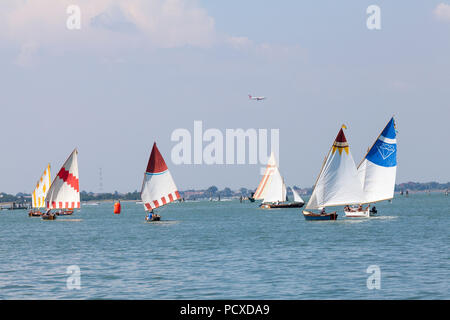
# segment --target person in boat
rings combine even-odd
[[[358,207],[358,210],[356,211],[364,211],[363,208],[363,207],[361,203]]]
[[[45,212],[44,216],[47,217],[49,217],[54,215],[55,214],[50,212],[52,211],[49,209]]]
[[[147,218],[147,220],[152,220],[153,216],[153,210],[149,212]]]
[[[350,207],[351,206],[347,205],[344,207],[344,211],[351,211]]]
[[[323,215],[327,214],[326,213],[325,208],[322,208],[320,213]]]

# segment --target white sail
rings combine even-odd
[[[337,206],[351,204],[359,204],[364,202],[364,195],[361,183],[358,177],[358,173],[346,139],[342,129],[341,129],[338,134],[334,143],[328,154],[324,164],[317,180],[315,187],[307,205],[305,209],[316,209],[329,206]]]
[[[141,198],[146,210],[149,211],[174,201],[181,198],[174,181],[166,164],[155,143],[154,143],[147,167],[141,191]]]
[[[257,200],[264,199],[268,188],[270,185],[272,180],[272,176],[277,165],[274,153],[272,152],[270,157],[264,174],[262,178],[258,187],[253,196],[253,198]]]
[[[44,171],[42,175],[38,181],[34,190],[32,194],[32,208],[44,208],[45,206],[45,200],[46,196],[51,184],[50,164],[49,163],[47,167]]]
[[[75,149],[66,161],[54,179],[47,194],[45,201],[47,209],[69,209],[80,208],[79,178],[77,157],[78,151]]]
[[[371,203],[384,200],[392,199],[394,195],[397,163],[397,155],[396,132],[394,119],[392,117],[369,151],[359,166],[358,169],[359,178],[362,183],[366,202]]]
[[[304,201],[300,196],[294,189],[295,188],[291,188],[293,193],[294,201],[294,202],[299,203],[304,203]]]
[[[277,166],[275,169],[272,175],[271,183],[270,184],[266,191],[265,196],[263,200],[263,203],[268,203],[281,202],[286,201],[286,186]]]

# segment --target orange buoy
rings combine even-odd
[[[120,214],[121,212],[121,207],[120,200],[118,203],[117,201],[114,205],[114,214]]]

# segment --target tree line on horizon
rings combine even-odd
[[[180,191],[180,196],[186,200],[192,200],[206,198],[218,198],[241,197],[250,197],[255,190],[256,189],[248,189],[243,187],[234,191],[227,187],[222,190],[215,186],[208,187],[210,188],[198,190],[193,189]],[[141,199],[140,194],[137,190],[133,192],[123,193],[116,191],[113,193],[98,193],[83,191],[80,192],[81,201],[123,200],[134,200],[138,201]],[[406,183],[396,184],[395,189],[396,192],[405,191],[420,191],[443,190],[450,190],[450,182],[445,183],[431,182],[426,183],[412,182],[408,182]],[[31,202],[31,194],[21,193],[14,195],[1,192],[0,195],[0,203],[9,202],[14,202],[18,203]],[[313,188],[301,188],[294,185],[294,189],[301,195],[310,195]],[[292,191],[288,189],[288,196],[292,196]]]

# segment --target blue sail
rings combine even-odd
[[[396,178],[397,158],[396,125],[392,117],[375,142],[358,168],[358,175],[362,183],[366,201],[368,203],[372,203],[393,198]]]
[[[394,118],[391,119],[384,129],[379,137],[371,149],[367,154],[366,159],[373,163],[383,167],[395,167],[397,164],[397,155],[396,132]]]

